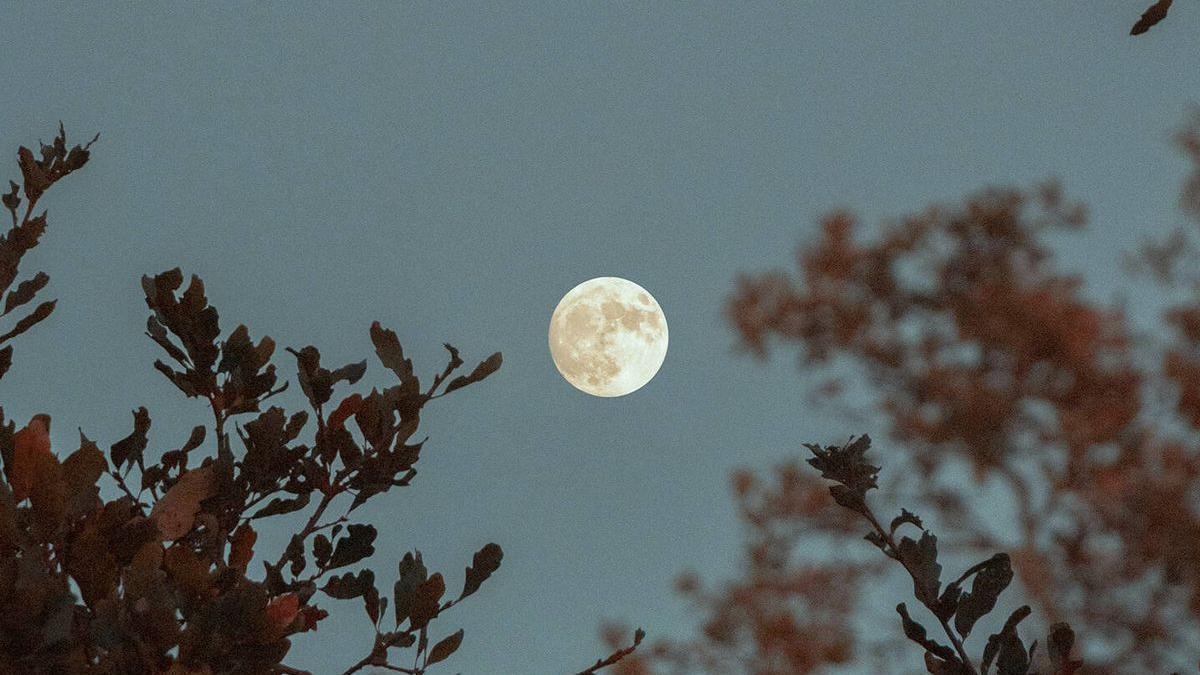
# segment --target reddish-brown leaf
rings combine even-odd
[[[436,643],[430,650],[426,662],[426,666],[434,664],[443,661],[451,655],[458,649],[462,642],[465,630],[462,629]]]
[[[210,464],[184,473],[177,482],[154,506],[151,513],[164,540],[172,541],[179,538],[191,530],[202,501],[212,496],[216,486],[212,474],[214,465]]]
[[[248,523],[244,523],[234,532],[229,556],[229,565],[244,574],[249,563],[253,556],[253,548],[258,535]]]
[[[342,428],[346,419],[355,414],[363,402],[363,397],[359,394],[355,393],[345,398],[331,414],[328,421],[328,427],[334,429]]]
[[[38,477],[37,472],[41,465],[41,457],[51,455],[49,433],[50,418],[46,415],[35,415],[27,426],[17,432],[13,437],[13,452],[11,466],[7,467],[9,480],[12,486],[15,499],[19,502],[31,494]]]
[[[265,610],[268,623],[277,630],[281,631],[289,627],[299,612],[299,597],[294,593],[286,593],[271,600]]]

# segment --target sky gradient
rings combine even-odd
[[[1025,185],[1055,176],[1090,207],[1092,227],[1063,244],[1063,261],[1088,273],[1089,292],[1108,299],[1125,286],[1117,267],[1121,251],[1180,222],[1175,206],[1184,164],[1169,141],[1200,92],[1200,7],[1182,5],[1146,37],[1127,38],[1144,1],[1085,3],[1007,3],[583,4],[190,4],[4,3],[0,34],[7,93],[0,111],[0,148],[13,161],[17,145],[51,137],[60,118],[75,141],[102,132],[90,164],[48,194],[50,229],[26,265],[52,275],[48,296],[61,299],[53,317],[20,341],[0,397],[9,418],[50,412],[58,452],[76,448],[78,426],[106,447],[131,429],[131,409],[146,404],[154,420],[149,455],[177,447],[206,413],[153,370],[139,277],[177,266],[203,277],[227,331],[240,322],[286,346],[317,345],[332,365],[369,357],[371,320],[394,328],[422,374],[441,369],[447,340],[472,364],[499,349],[506,359],[499,375],[430,405],[422,430],[429,435],[413,487],[378,498],[356,514],[381,528],[372,566],[389,589],[402,552],[416,547],[456,584],[473,551],[492,540],[505,547],[504,566],[480,593],[438,623],[467,634],[447,673],[555,673],[581,669],[603,654],[596,630],[603,619],[625,620],[656,636],[689,634],[692,616],[670,590],[676,574],[688,567],[711,579],[735,574],[739,538],[726,481],[731,467],[765,467],[798,453],[801,441],[832,441],[860,431],[806,402],[805,379],[787,353],[764,365],[738,353],[720,311],[737,273],[790,264],[790,254],[828,210],[848,206],[870,223],[995,184]],[[670,322],[671,349],[656,379],[629,397],[599,400],[572,389],[556,372],[545,341],[550,312],[565,292],[586,278],[628,277],[654,294]],[[366,653],[371,638],[359,602],[329,603],[332,614],[316,635],[298,639],[288,663],[322,673],[342,670]],[[262,532],[256,550],[276,555],[287,533],[281,528]],[[366,384],[387,385],[387,372],[371,359]],[[1135,316],[1155,303],[1130,291]],[[280,372],[294,378],[294,363],[281,354]],[[1,178],[18,178],[14,160]]]

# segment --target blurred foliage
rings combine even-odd
[[[1200,282],[1195,227],[1200,219],[1200,110],[1177,138],[1193,169],[1183,188],[1182,208],[1193,222],[1127,256],[1128,269],[1151,276],[1167,306],[1161,327],[1142,333],[1132,327],[1122,306],[1100,304],[1082,293],[1082,278],[1061,268],[1050,244],[1086,227],[1086,212],[1051,183],[1028,190],[993,189],[866,229],[845,211],[825,217],[817,237],[798,248],[795,271],[773,271],[742,277],[726,308],[744,349],[764,359],[781,346],[797,347],[802,368],[820,378],[811,401],[854,423],[888,433],[889,503],[910,502],[950,541],[956,561],[1008,553],[972,569],[972,590],[960,579],[938,595],[937,541],[925,531],[917,540],[892,538],[898,525],[926,526],[907,510],[887,529],[875,528],[869,540],[913,573],[914,597],[963,642],[1010,578],[1052,639],[1042,656],[1061,655],[1066,633],[1054,625],[1068,620],[1078,631],[1088,673],[1144,673],[1196,668],[1200,653],[1200,382]],[[710,588],[688,573],[678,587],[705,618],[696,638],[657,642],[623,664],[624,673],[696,672],[765,674],[836,672],[841,665],[892,672],[903,642],[874,630],[879,587],[894,579],[894,570],[863,557],[854,515],[872,521],[864,493],[875,486],[874,466],[848,461],[841,470],[818,466],[833,481],[836,510],[817,479],[793,459],[764,477],[748,470],[735,473],[733,487],[746,532],[744,566],[737,577]],[[904,633],[927,647],[929,672],[953,672],[970,662],[962,650],[928,646],[915,620],[904,619]],[[1018,615],[987,643],[1014,644]],[[1001,673],[1023,672],[1015,656],[1000,660]],[[1061,660],[1039,672],[1064,672]],[[814,544],[836,557],[810,555]]]

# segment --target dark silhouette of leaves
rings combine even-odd
[[[1013,574],[1008,555],[1001,553],[982,563],[975,574],[971,591],[962,595],[955,617],[955,627],[963,637],[968,636],[977,620],[988,613],[993,609],[998,598],[1011,581]]]
[[[216,490],[216,483],[213,474],[214,467],[210,464],[186,472],[154,506],[151,515],[156,521],[165,540],[175,540],[187,534],[193,527],[201,502],[212,496]]]
[[[43,272],[38,272],[31,279],[21,282],[15,290],[9,292],[5,299],[4,314],[8,314],[13,310],[31,301],[39,290],[45,287],[49,280],[49,276]]]
[[[346,531],[347,535],[337,540],[336,545],[329,559],[327,568],[332,569],[354,564],[374,554],[373,543],[377,534],[373,525],[352,524],[347,526]]]
[[[460,600],[476,592],[487,579],[500,567],[503,556],[503,552],[500,546],[494,543],[489,543],[474,554],[472,566],[466,568],[464,586],[460,596]]]
[[[937,560],[937,538],[925,529],[918,541],[905,536],[897,542],[894,535],[897,526],[904,523],[919,525],[919,520],[905,509],[886,531],[865,499],[865,492],[876,485],[879,468],[867,463],[865,455],[871,442],[864,436],[857,442],[825,448],[814,444],[806,445],[814,456],[809,463],[822,472],[821,476],[853,491],[856,499],[846,503],[834,497],[840,505],[860,515],[871,527],[875,535],[871,540],[884,554],[900,563],[913,580],[915,597],[938,619],[942,630],[952,646],[942,644],[931,638],[924,626],[911,617],[904,602],[897,605],[905,637],[923,647],[927,670],[931,673],[951,673],[955,675],[987,675],[994,661],[1000,675],[1025,675],[1029,670],[1031,657],[1036,644],[1027,650],[1016,631],[1017,624],[1032,612],[1028,606],[1021,607],[1012,614],[1001,631],[989,637],[977,672],[963,642],[975,623],[994,608],[999,596],[1011,581],[1012,571],[1008,554],[998,554],[968,569],[939,596],[941,566]],[[1069,653],[1074,635],[1067,639],[1065,624],[1052,637],[1061,652]],[[971,592],[960,593],[960,584],[973,575]]]
[[[232,534],[228,565],[244,574],[253,556],[253,548],[257,540],[257,534],[249,523],[244,523]]]
[[[351,573],[330,577],[322,590],[331,597],[339,599],[350,599],[364,595],[368,589],[374,589],[374,573],[370,570],[364,570],[356,574]]]
[[[412,594],[412,601],[409,610],[409,617],[410,625],[415,629],[425,628],[431,620],[437,617],[440,611],[440,601],[445,592],[445,584],[441,573],[433,573],[429,578],[419,584]]]
[[[999,675],[1025,675],[1028,671],[1030,663],[1030,656],[1016,631],[1017,625],[1031,614],[1029,606],[1022,606],[1013,612],[1004,625],[1000,632],[990,636],[983,652],[982,667],[982,675],[987,675],[994,660]]]
[[[447,384],[444,391],[447,393],[468,385],[481,381],[498,370],[502,364],[502,356],[498,351],[479,364],[469,375],[456,377]],[[453,356],[457,359],[457,353],[452,352]]]
[[[433,664],[443,661],[453,654],[460,647],[465,632],[461,629],[437,643],[430,649],[425,663],[426,667]]]
[[[307,346],[297,352],[289,348],[288,351],[294,355],[297,361],[301,388],[313,407],[323,406],[332,396],[333,387],[340,382],[355,384],[366,371],[366,361],[346,365],[331,371],[320,366],[320,353],[315,347]]]
[[[877,487],[878,467],[868,464],[865,460],[865,452],[870,444],[870,438],[864,435],[856,439],[852,439],[842,446],[829,446],[823,449],[815,445],[805,445],[815,455],[808,460],[809,464],[821,472],[822,477],[834,481],[839,484],[830,487],[830,492],[839,505],[858,511],[864,507],[866,492]]]
[[[896,610],[901,617],[904,633],[907,638],[920,645],[928,652],[941,660],[952,663],[959,663],[958,658],[952,648],[942,645],[927,637],[926,629],[920,624],[912,619],[908,613],[905,603],[897,604]]]
[[[1145,33],[1151,28],[1166,18],[1168,12],[1174,0],[1157,0],[1141,15],[1139,19],[1132,27],[1130,34],[1135,36]]]
[[[250,517],[255,519],[291,513],[302,509],[308,505],[311,499],[311,494],[307,492],[303,492],[294,497],[288,498],[277,497],[272,499],[268,504],[257,511]]]
[[[405,358],[402,347],[394,331],[383,328],[377,320],[370,326],[370,335],[380,362],[398,377],[403,391],[414,393],[419,390],[419,379],[414,375],[412,363],[410,359]],[[452,359],[461,363],[456,350],[451,352]]]
[[[0,336],[0,343],[5,342],[27,331],[35,325],[49,316],[55,307],[57,301],[48,301],[40,304],[29,314],[23,317],[15,324],[11,330]]]
[[[397,625],[409,618],[415,601],[415,594],[428,577],[427,571],[422,561],[420,551],[413,553],[406,553],[399,563],[399,575],[394,587],[393,603],[395,615],[395,621]]]
[[[1047,644],[1048,657],[1056,675],[1071,675],[1082,668],[1082,661],[1070,658],[1075,640],[1074,632],[1067,623],[1056,623],[1051,626]]]
[[[924,526],[920,518],[906,509],[901,509],[901,514],[892,520],[890,526],[890,532],[894,535],[898,527],[907,523],[924,530]]]
[[[145,407],[140,407],[133,412],[134,420],[134,429],[129,435],[112,445],[110,449],[110,457],[115,471],[129,463],[140,463],[148,443],[147,433],[151,425],[149,414]]]
[[[941,566],[937,561],[936,537],[926,530],[917,542],[906,536],[900,540],[896,549],[899,559],[913,576],[915,597],[927,603],[933,603],[939,595]]]
[[[740,278],[726,310],[742,347],[762,359],[783,346],[796,348],[805,372],[826,383],[854,371],[868,393],[821,385],[812,387],[810,400],[840,416],[873,414],[896,445],[895,493],[909,494],[927,524],[934,523],[973,560],[1009,546],[1009,565],[1036,614],[1069,619],[1099,658],[1088,673],[1169,672],[1193,665],[1187,639],[1200,623],[1200,558],[1191,544],[1200,536],[1200,517],[1188,507],[1200,487],[1200,460],[1186,439],[1200,426],[1200,314],[1195,293],[1197,244],[1191,228],[1175,228],[1145,264],[1170,291],[1163,329],[1138,330],[1121,305],[1097,302],[1080,277],[1056,261],[1060,235],[1085,228],[1086,210],[1052,182],[1027,189],[991,188],[869,227],[846,212],[831,213],[796,252],[794,269],[769,270]],[[666,645],[642,659],[652,663],[686,663],[703,673],[754,668],[757,663],[787,663],[792,672],[812,672],[890,648],[898,638],[843,631],[842,649],[820,658],[783,660],[792,655],[774,646],[781,639],[817,651],[817,640],[791,627],[809,617],[787,581],[800,586],[806,566],[829,575],[846,569],[847,561],[820,560],[787,543],[795,530],[849,547],[862,533],[817,513],[798,483],[777,497],[781,504],[745,504],[751,538],[746,557],[768,553],[781,571],[774,577],[748,570],[728,585],[741,593],[691,592],[707,618],[698,639]],[[947,584],[930,609],[939,620],[978,633],[969,618],[989,604],[986,584],[976,596],[968,579]],[[1193,120],[1177,137],[1192,166],[1181,200],[1188,217],[1200,215],[1200,125]],[[856,566],[859,581],[826,588],[845,606],[875,604],[866,580],[884,572]],[[1015,517],[1010,520],[975,502],[972,484],[1009,494]],[[884,554],[892,552],[887,519],[865,537]],[[859,493],[840,483],[829,486],[836,500],[861,512]],[[943,480],[966,470],[972,483]],[[900,521],[895,539],[912,523]]]
[[[10,190],[8,193],[4,193],[0,199],[6,209],[10,211],[14,226],[16,225],[18,216],[18,210],[22,201],[18,194],[20,187],[15,183],[9,180]]]
[[[604,668],[615,665],[623,659],[634,653],[645,638],[645,633],[640,627],[635,631],[632,643],[625,647],[619,648],[607,657],[599,660],[587,669],[581,671],[576,675],[590,675]]]
[[[317,597],[361,601],[376,635],[370,652],[345,672],[352,673],[373,666],[417,674],[453,656],[464,640],[461,629],[430,645],[433,623],[480,587],[501,566],[501,547],[490,543],[474,554],[460,597],[446,601],[443,574],[427,570],[418,553],[405,555],[392,597],[380,597],[371,568],[336,574],[336,570],[369,563],[379,533],[371,523],[348,524],[349,513],[364,503],[414,480],[424,441],[413,442],[426,403],[485,378],[501,366],[500,354],[492,355],[467,376],[448,380],[463,361],[457,349],[447,344],[448,362],[424,392],[393,331],[373,323],[370,334],[380,361],[401,380],[381,390],[343,393],[332,407],[334,388],[352,387],[366,375],[366,360],[326,369],[315,346],[290,349],[309,409],[291,412],[265,403],[289,385],[276,370],[274,339],[253,337],[244,323],[225,334],[202,280],[176,269],[141,278],[149,315],[144,332],[164,353],[154,365],[181,393],[204,402],[206,424],[195,426],[183,444],[160,455],[149,452],[151,417],[146,407],[133,411],[133,431],[110,445],[108,456],[80,431],[80,446],[62,461],[51,449],[48,415],[37,415],[21,428],[0,413],[0,455],[5,480],[0,480],[0,672],[277,673],[299,673],[283,662],[296,635],[316,630],[329,613],[316,604]],[[0,235],[0,293],[5,293],[2,318],[35,302],[49,281],[45,273],[33,273],[15,286],[24,254],[38,244],[46,228],[46,215],[33,210],[52,184],[87,164],[90,145],[68,147],[62,127],[52,144],[17,152],[23,183],[0,195],[13,227]],[[262,550],[252,521],[295,513],[302,522],[274,556]],[[0,343],[17,337],[48,316],[55,304],[47,300],[0,332]],[[414,649],[411,670],[388,662],[395,650]],[[0,344],[0,376],[12,365],[13,346]],[[395,631],[379,627],[392,602],[395,610]]]

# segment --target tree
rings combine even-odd
[[[869,396],[866,413],[846,417],[890,437],[885,495],[907,495],[940,531],[955,557],[979,559],[1004,550],[1021,592],[1046,625],[1068,619],[1080,630],[1089,673],[1159,672],[1195,666],[1200,615],[1200,454],[1193,443],[1200,428],[1200,277],[1180,279],[1181,261],[1196,261],[1194,234],[1178,229],[1164,242],[1148,242],[1130,262],[1180,291],[1183,299],[1165,311],[1162,344],[1137,334],[1122,310],[1085,297],[1081,278],[1060,269],[1046,240],[1049,233],[1083,229],[1085,212],[1052,183],[1029,190],[993,189],[879,226],[868,237],[852,215],[841,211],[825,218],[817,239],[798,250],[795,273],[774,271],[741,278],[726,310],[744,348],[763,359],[780,344],[797,347],[803,367],[830,375],[813,397],[842,411]],[[846,513],[833,513],[818,481],[793,460],[776,469],[771,480],[743,470],[733,477],[734,490],[749,535],[742,575],[709,591],[685,575],[680,588],[706,616],[701,634],[691,641],[653,644],[643,660],[626,662],[627,671],[805,673],[888,656],[896,643],[852,621],[878,603],[878,590],[889,583],[888,570],[860,557],[863,545]],[[1195,168],[1184,189],[1184,209],[1200,221],[1200,113],[1178,139]],[[803,556],[796,542],[822,540],[841,554],[834,560]],[[974,500],[981,489],[998,490],[1014,511],[1012,518]]]
[[[443,628],[437,620],[480,588],[502,564],[502,547],[490,542],[476,551],[459,584],[428,568],[417,550],[398,562],[399,578],[389,595],[377,589],[373,570],[357,568],[374,554],[375,526],[351,521],[360,505],[413,481],[425,441],[414,441],[425,405],[487,378],[501,368],[501,353],[492,354],[464,375],[459,351],[447,343],[448,362],[424,387],[395,332],[375,323],[369,329],[377,360],[395,376],[395,385],[365,393],[344,393],[365,375],[366,360],[328,369],[315,346],[289,349],[309,409],[289,413],[267,402],[288,387],[276,374],[274,342],[267,336],[255,341],[243,324],[223,335],[217,310],[209,304],[203,282],[176,269],[141,279],[149,314],[145,332],[166,355],[153,365],[185,395],[202,403],[212,417],[156,462],[147,454],[151,416],[145,407],[133,411],[133,431],[104,450],[80,431],[79,447],[61,459],[49,446],[50,417],[39,414],[19,428],[0,411],[0,450],[5,480],[0,480],[0,671],[7,673],[299,673],[284,663],[292,639],[318,628],[327,613],[320,605],[331,600],[361,602],[375,632],[372,649],[345,673],[372,666],[416,674],[452,656],[464,639],[463,631]],[[56,182],[87,164],[91,143],[68,150],[62,125],[52,145],[41,145],[41,160],[23,146],[18,153],[24,186],[12,185],[2,202],[12,215],[12,228],[0,241],[0,293],[12,287],[24,254],[37,244],[46,226],[46,212],[34,215],[40,196]],[[277,556],[255,550],[258,528],[269,519],[304,511],[310,515]],[[47,317],[55,306],[53,300],[39,305],[0,337],[0,376],[11,366],[13,349],[7,343]],[[7,292],[2,317],[23,308],[48,283],[40,272]],[[401,650],[410,650],[406,668],[391,661]],[[631,649],[586,672],[618,662]],[[250,568],[256,554],[263,561],[261,572]]]

